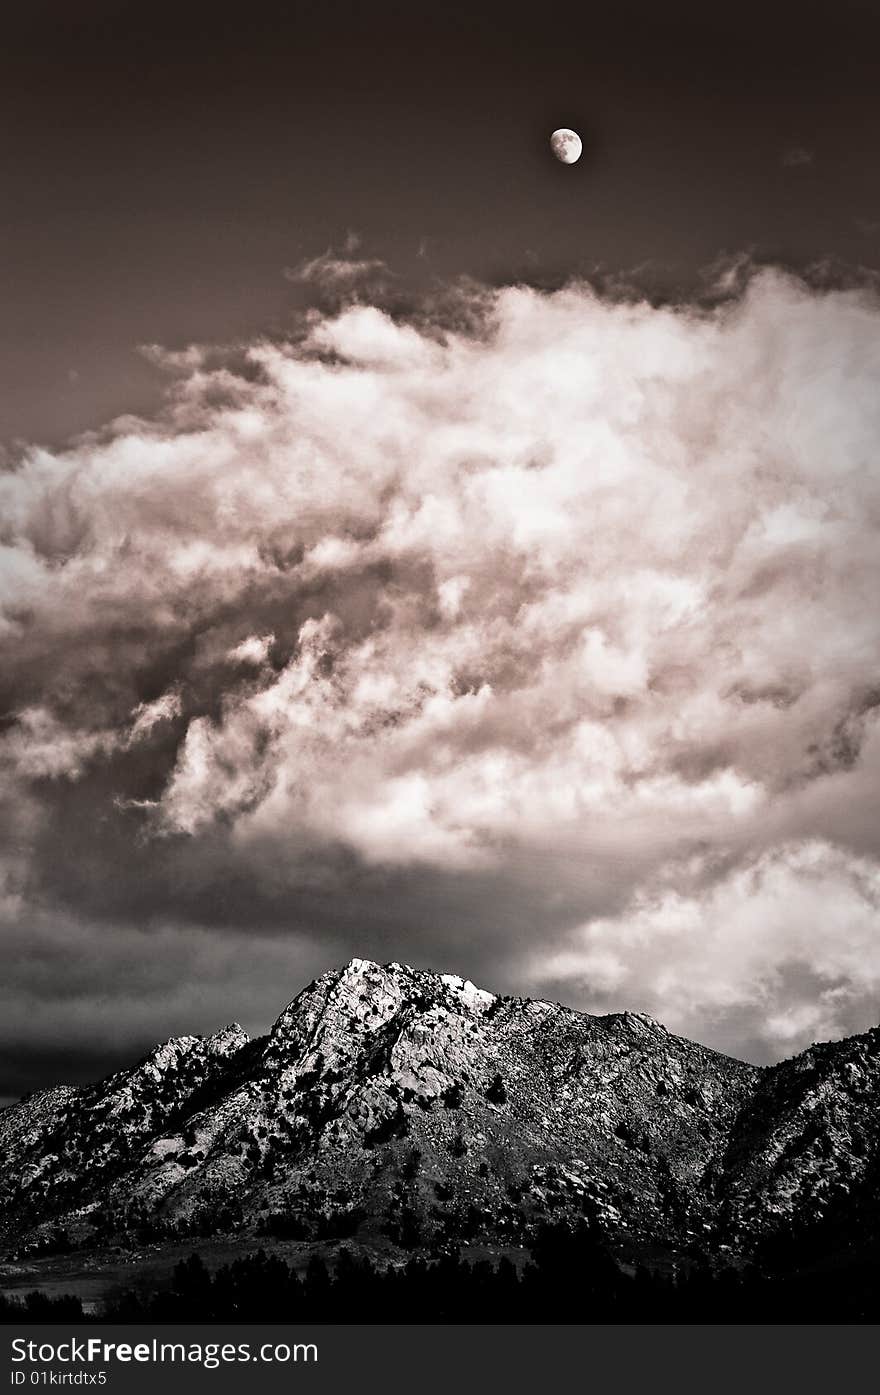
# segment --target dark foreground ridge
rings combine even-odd
[[[537,1302],[525,1265],[547,1269],[547,1236],[575,1235],[628,1283],[666,1285],[698,1272],[740,1285],[804,1273],[859,1276],[859,1293],[867,1292],[880,1230],[877,1110],[880,1102],[880,1030],[812,1048],[776,1067],[757,1069],[680,1038],[639,1013],[593,1017],[547,1002],[496,996],[454,976],[356,960],[314,981],[285,1009],[267,1036],[252,1041],[235,1025],[207,1038],[187,1036],[160,1045],[136,1066],[92,1086],[41,1091],[0,1113],[0,1288],[38,1287],[50,1273],[54,1292],[65,1275],[88,1277],[81,1290],[107,1293],[148,1263],[167,1288],[175,1262],[195,1247],[221,1272],[263,1246],[304,1275],[310,1260],[351,1265],[378,1294],[409,1266],[412,1294],[465,1255],[486,1286],[507,1283],[509,1301]],[[651,1302],[672,1302],[658,1289]]]

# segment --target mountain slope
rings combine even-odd
[[[591,1017],[551,1003],[499,997],[452,976],[355,960],[309,985],[282,1013],[267,1036],[251,1042],[235,1025],[207,1039],[186,1036],[159,1047],[130,1072],[120,1072],[96,1086],[43,1091],[0,1114],[0,1237],[9,1251],[62,1243],[88,1247],[122,1237],[169,1238],[191,1234],[272,1235],[314,1240],[354,1235],[367,1246],[436,1251],[466,1241],[494,1248],[524,1246],[543,1220],[587,1215],[602,1227],[621,1254],[747,1254],[802,1220],[811,1224],[857,1200],[875,1174],[880,1032],[816,1048],[771,1070],[759,1070],[672,1035],[642,1014]]]

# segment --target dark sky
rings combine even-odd
[[[708,261],[744,249],[797,266],[825,257],[876,265],[880,243],[877,149],[880,144],[880,12],[870,0],[760,0],[727,7],[685,0],[539,5],[303,2],[219,5],[37,2],[5,15],[0,62],[0,370],[4,384],[0,438],[50,441],[155,400],[157,380],[135,346],[226,339],[283,324],[296,293],[282,281],[282,267],[340,244],[349,228],[412,283],[462,272],[483,278],[558,277],[579,269],[635,270],[655,289],[687,285]],[[547,159],[546,133],[559,123],[577,126],[587,150],[574,173]]]
[[[0,1098],[55,1079],[88,1079],[172,1032],[207,1031],[234,1016],[261,1030],[310,976],[351,955],[392,958],[468,974],[492,989],[553,995],[589,1010],[640,1009],[721,1048],[762,1061],[876,1021],[880,1012],[877,598],[880,189],[880,10],[873,0],[535,4],[313,3],[32,3],[4,16],[0,47],[0,744]],[[573,168],[554,162],[546,142],[559,124],[581,132],[585,155]]]

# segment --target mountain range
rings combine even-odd
[[[875,1243],[878,1235],[880,1028],[839,1042],[816,1045],[777,1066],[755,1067],[674,1035],[640,1012],[590,1016],[551,1002],[496,995],[456,976],[355,959],[309,984],[283,1011],[267,1035],[253,1040],[236,1024],[209,1036],[182,1036],[156,1047],[135,1066],[88,1086],[61,1085],[35,1093],[0,1112],[0,1255],[11,1261],[59,1251],[88,1252],[222,1236],[238,1246],[287,1241],[330,1245],[343,1239],[377,1255],[440,1254],[465,1245],[490,1255],[522,1252],[544,1222],[589,1220],[623,1263],[678,1263],[825,1262]]]

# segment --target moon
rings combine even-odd
[[[573,130],[568,128],[560,128],[554,131],[550,139],[550,144],[552,152],[559,161],[566,164],[574,164],[581,156],[583,148],[581,137]]]

